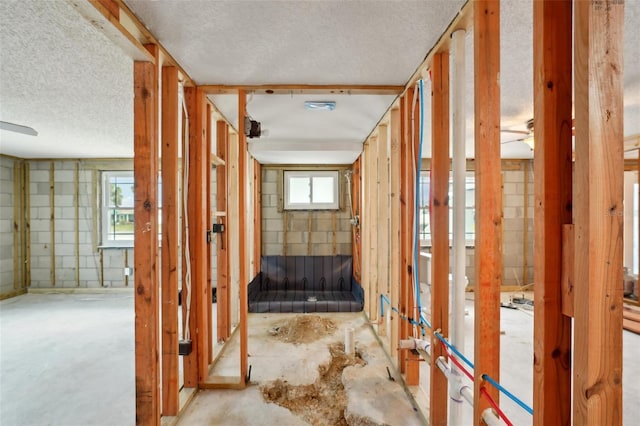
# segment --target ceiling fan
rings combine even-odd
[[[32,136],[37,136],[38,132],[31,127],[20,125],[13,123],[2,121],[0,121],[0,129],[14,132]]]
[[[516,142],[525,142],[533,151],[534,143],[534,119],[532,118],[526,121],[526,130],[517,130],[501,129],[501,133],[509,133],[523,135],[514,139],[501,142],[501,144],[504,144]]]

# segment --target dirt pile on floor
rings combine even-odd
[[[336,329],[336,324],[328,318],[324,318],[317,315],[300,315],[293,318],[275,323],[269,331],[271,335],[275,336],[282,341],[296,344],[313,342],[327,335],[333,334]]]
[[[342,372],[346,366],[367,364],[357,351],[355,355],[347,355],[344,351],[344,343],[333,343],[329,348],[331,355],[331,363],[319,366],[319,377],[313,384],[293,386],[282,380],[271,382],[261,387],[262,394],[265,399],[288,409],[311,424],[316,425],[337,425],[344,426],[348,425],[344,413],[348,402],[342,381]]]

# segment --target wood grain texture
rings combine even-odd
[[[162,298],[161,302],[162,326],[162,416],[177,416],[179,408],[179,366],[178,343],[178,276],[179,242],[178,226],[179,220],[178,159],[179,146],[178,123],[178,70],[174,67],[162,67],[162,130],[161,153],[162,197],[162,253],[161,278]]]
[[[571,0],[556,1],[534,1],[534,118],[536,129],[534,160],[534,273],[535,280],[534,293],[534,425],[565,425],[570,423],[571,413],[571,319],[566,315],[573,312],[573,241],[568,239],[573,237],[572,216],[572,10]]]
[[[248,260],[247,217],[246,205],[247,203],[247,158],[248,154],[246,137],[244,132],[239,132],[238,137],[238,184],[237,191],[238,195],[239,211],[238,219],[239,225],[239,262],[240,266],[239,277],[239,297],[240,301],[239,314],[240,320],[239,324],[240,330],[240,376],[243,381],[247,374],[248,366],[248,287],[249,280],[248,273],[249,264]],[[243,122],[246,111],[246,92],[243,90],[238,90],[238,102],[239,122]]]
[[[390,286],[389,283],[389,265],[390,217],[389,145],[390,141],[389,134],[389,125],[383,124],[378,127],[378,191],[377,214],[378,218],[377,231],[378,269],[378,292],[376,295],[376,300],[377,306],[380,302],[379,295],[383,293],[388,294]],[[378,312],[380,308],[378,305]]]
[[[379,224],[378,217],[379,177],[378,159],[379,149],[379,136],[373,136],[369,138],[370,151],[369,149],[369,162],[365,176],[369,184],[369,193],[367,197],[367,202],[370,207],[368,216],[369,220],[369,236],[368,242],[369,258],[369,272],[368,276],[369,298],[369,307],[368,314],[371,321],[377,320],[379,293],[378,289],[379,283],[379,263],[383,260],[379,258],[378,241]]]
[[[596,425],[622,425],[622,317],[623,295],[622,259],[623,245],[623,52],[624,2],[607,0],[595,2],[578,1],[574,3],[575,35],[574,39],[575,99],[575,192],[574,196],[575,250],[575,290],[573,420],[575,424]]]
[[[449,131],[449,52],[439,52],[433,56],[431,72],[432,87],[431,96],[432,134],[432,157],[430,205],[432,246],[431,251],[432,258],[431,297],[431,323],[434,330],[441,330],[442,335],[449,336],[449,208],[450,204],[449,195],[450,148]],[[436,362],[430,362],[430,425],[447,425],[448,380],[438,367]],[[446,354],[434,333],[431,333],[431,359],[435,360]]]
[[[390,183],[391,211],[390,224],[391,228],[390,233],[390,258],[391,262],[390,269],[390,306],[384,306],[390,317],[390,335],[390,350],[391,358],[397,367],[397,357],[394,357],[398,350],[399,338],[399,324],[400,320],[397,313],[391,309],[399,306],[399,300],[401,276],[402,271],[401,267],[402,263],[401,252],[401,204],[400,200],[401,170],[401,120],[399,107],[391,110],[390,121]]]
[[[157,195],[158,173],[158,142],[159,76],[158,68],[152,63],[135,61],[134,67],[134,214],[136,218],[134,232],[135,329],[136,425],[160,425],[160,420],[159,329],[158,273],[157,268],[158,240],[158,214]],[[157,46],[147,46],[153,57],[157,56]]]
[[[217,337],[218,341],[226,341],[230,335],[230,295],[228,239],[227,216],[217,216],[217,221],[225,227],[225,231],[217,234],[216,238],[218,239],[217,248]],[[216,122],[216,155],[225,162],[225,166],[218,166],[216,169],[216,183],[217,187],[216,196],[216,207],[218,212],[227,212],[227,168],[228,124],[224,121],[220,120]]]
[[[207,326],[207,365],[211,364],[214,358],[213,347],[213,280],[213,246],[212,241],[213,237],[210,233],[210,228],[213,219],[212,202],[212,164],[210,160],[213,156],[212,151],[212,108],[210,103],[203,97],[205,104],[204,112],[205,130],[204,147],[203,160],[207,162],[204,166],[206,187],[205,191],[206,197],[204,213],[204,223],[205,231],[210,238],[206,238],[206,310]]]
[[[499,383],[500,359],[500,287],[502,283],[502,254],[501,250],[502,230],[502,198],[500,160],[500,7],[499,1],[489,0],[474,1],[474,87],[476,178],[476,205],[475,308],[474,341],[483,343],[475,345],[474,358],[475,362],[474,405],[474,424],[479,424],[482,412],[490,406],[486,398],[481,398],[482,375],[487,374]],[[497,404],[500,396],[495,388],[488,386],[487,391]]]

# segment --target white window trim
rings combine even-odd
[[[101,247],[133,247],[134,237],[132,233],[130,240],[129,238],[125,238],[117,240],[111,240],[108,238],[109,222],[110,217],[108,213],[109,207],[109,188],[108,186],[109,178],[114,177],[131,177],[133,180],[133,170],[127,171],[102,171],[101,189],[102,189],[100,208],[101,230]]]
[[[284,210],[339,210],[339,201],[340,197],[339,190],[340,174],[338,170],[326,171],[315,171],[311,170],[305,171],[288,171],[284,170]],[[317,177],[333,177],[334,193],[334,203],[289,203],[289,177],[306,177],[310,178]]]

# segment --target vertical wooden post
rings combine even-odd
[[[410,307],[409,298],[411,294],[411,264],[409,247],[411,246],[411,232],[409,220],[413,212],[409,196],[407,183],[410,179],[411,171],[411,105],[413,94],[413,88],[409,88],[401,98],[400,103],[401,126],[400,167],[400,221],[401,227],[400,236],[401,274],[399,284],[399,310],[404,315],[410,315]],[[407,365],[408,350],[400,350],[397,355],[401,373],[406,373]],[[398,325],[400,334],[399,339],[406,339],[410,334],[410,324],[406,321],[399,321]]]
[[[420,96],[416,94],[417,101],[413,106],[409,105],[410,114],[406,115],[412,125],[408,126],[410,130],[407,160],[407,179],[406,183],[408,204],[406,213],[407,239],[407,294],[408,317],[420,323],[420,311],[413,280],[418,280],[418,266],[415,262],[414,254],[415,248],[419,249],[419,240],[414,246],[414,238],[419,238],[416,228],[416,223],[419,219],[415,212],[415,205],[417,193],[416,182],[416,176],[420,174],[422,161],[418,158],[420,126]],[[406,383],[411,386],[419,386],[420,378],[420,357],[416,351],[407,351],[407,360]],[[407,322],[408,332],[415,331],[416,336],[421,336],[421,330]]]
[[[433,55],[432,68],[432,137],[431,190],[430,201],[431,209],[432,253],[431,323],[434,330],[441,330],[441,335],[448,336],[449,328],[449,170],[449,56],[448,52],[440,52]],[[430,367],[430,425],[447,425],[448,380],[433,361]],[[431,333],[431,359],[435,360],[446,355],[434,333]]]
[[[178,231],[179,205],[178,176],[178,71],[176,67],[162,67],[162,132],[161,155],[162,190],[162,258],[161,272],[162,318],[162,414],[166,416],[176,416],[179,410],[178,321],[178,252],[179,248]]]
[[[401,267],[402,263],[401,252],[401,204],[400,200],[401,180],[401,158],[400,154],[401,146],[401,120],[399,107],[391,109],[390,126],[391,133],[390,160],[391,208],[391,223],[390,252],[391,256],[390,277],[391,290],[390,291],[390,306],[386,306],[391,325],[390,350],[391,358],[398,367],[397,358],[393,356],[398,352],[399,330],[399,319],[398,315],[391,307],[399,307],[399,300],[400,286],[402,271]]]
[[[135,299],[135,362],[136,384],[136,425],[160,425],[159,339],[159,317],[157,262],[158,244],[157,207],[158,151],[158,118],[159,98],[158,94],[159,76],[158,67],[153,63],[135,61],[134,67],[134,203],[135,227],[134,231]],[[150,44],[147,49],[158,59],[158,47]]]
[[[390,193],[389,168],[389,125],[383,124],[378,127],[378,190],[377,214],[378,218],[377,233],[378,285],[378,294],[376,294],[376,306],[379,302],[381,293],[389,294],[389,255],[390,225],[389,227],[390,206],[389,191]]]
[[[213,257],[212,259],[213,251],[212,242],[213,236],[210,231],[213,219],[212,204],[212,164],[211,160],[212,156],[211,138],[212,134],[212,112],[211,105],[204,96],[203,102],[206,104],[205,113],[205,121],[206,129],[204,158],[206,159],[205,179],[206,185],[205,231],[207,235],[206,256],[206,299],[207,337],[208,344],[207,351],[207,364],[213,363],[213,307],[213,286],[212,281]]]
[[[563,225],[572,222],[571,202],[572,198],[572,73],[571,68],[572,50],[572,11],[571,0],[557,1],[534,1],[534,110],[535,133],[534,190],[535,196],[534,233],[534,275],[535,279],[534,294],[534,425],[569,425],[571,416],[571,319],[562,314],[562,299],[561,283],[563,268],[562,262],[563,250],[562,243]]]
[[[362,156],[361,154],[354,163],[352,167],[353,172],[352,176],[351,197],[352,197],[350,201],[353,207],[353,215],[360,217],[361,215],[361,203],[362,181],[361,168],[362,160]],[[353,270],[354,276],[358,282],[361,282],[361,226],[352,226],[352,241],[353,263]]]
[[[368,139],[363,146],[363,151],[361,155],[361,171],[363,184],[362,195],[362,207],[360,220],[361,226],[362,266],[361,268],[362,284],[364,292],[364,311],[369,314],[370,299],[369,295],[370,289],[370,252],[368,248],[370,239],[370,212],[371,204],[367,201],[370,194],[371,177],[370,174],[370,154],[371,150],[370,139]]]
[[[56,241],[55,237],[56,233],[55,226],[56,223],[55,218],[55,165],[53,160],[50,163],[49,175],[50,195],[49,199],[50,203],[50,276],[51,286],[55,288],[56,282]]]
[[[623,211],[623,50],[624,2],[606,0],[599,2],[575,1],[575,129],[575,257],[575,322],[573,420],[575,424],[597,424],[622,425],[622,323],[623,291],[622,287]]]
[[[201,89],[186,87],[185,92],[185,99],[189,114],[189,181],[188,190],[189,241],[191,264],[191,307],[190,328],[193,351],[191,355],[196,354],[197,376],[198,382],[204,381],[208,375],[208,346],[210,324],[208,324],[207,307],[210,295],[207,284],[207,269],[210,264],[207,258],[207,247],[206,238],[207,222],[206,201],[207,195],[206,170],[210,165],[210,156],[206,158],[206,110],[204,98],[204,94]]]
[[[224,166],[218,166],[216,170],[217,176],[216,182],[217,188],[217,211],[226,213],[224,216],[218,216],[218,223],[221,223],[225,228],[224,232],[218,234],[217,255],[217,341],[225,341],[230,336],[230,293],[228,249],[227,208],[227,173],[229,169],[227,164],[228,126],[225,121],[219,120],[216,125],[217,156],[225,162]]]
[[[248,285],[249,281],[248,276],[248,265],[247,216],[246,208],[247,176],[247,147],[246,136],[244,132],[240,131],[238,135],[238,169],[239,175],[238,182],[239,214],[238,218],[239,222],[239,253],[240,271],[239,275],[240,295],[240,372],[242,383],[245,383],[248,367]],[[243,90],[238,90],[238,115],[239,123],[244,123],[244,118],[246,114],[246,92]]]
[[[375,135],[370,138],[370,143],[368,171],[368,175],[370,184],[370,192],[367,199],[371,206],[368,217],[370,218],[369,225],[369,244],[366,248],[369,252],[369,309],[368,314],[371,321],[377,320],[377,308],[379,297],[379,263],[383,261],[378,256],[378,239],[377,241],[379,223],[378,218],[379,174],[378,159],[380,140],[380,135]]]
[[[487,374],[499,382],[500,350],[500,288],[502,280],[502,256],[501,249],[502,227],[502,204],[500,142],[500,89],[499,84],[500,62],[500,6],[497,0],[477,0],[474,4],[474,71],[475,97],[474,101],[475,117],[476,195],[476,256],[474,357],[475,361],[474,414],[474,424],[480,424],[481,413],[490,406],[486,398],[480,398],[481,394],[480,390],[484,383],[482,375]],[[488,385],[487,392],[498,403],[498,390]]]
[[[257,276],[260,271],[260,267],[262,248],[262,235],[261,231],[262,227],[262,172],[260,163],[254,159],[253,161],[254,165],[253,169],[254,173],[253,179],[255,184],[253,185],[254,191],[253,195],[254,199],[253,225],[254,227],[254,248],[253,246],[254,254],[254,264],[251,279],[256,276]]]
[[[74,170],[74,246],[75,268],[75,276],[76,286],[79,287],[80,285],[80,217],[79,211],[80,205],[80,196],[79,173],[79,161],[76,160]]]

